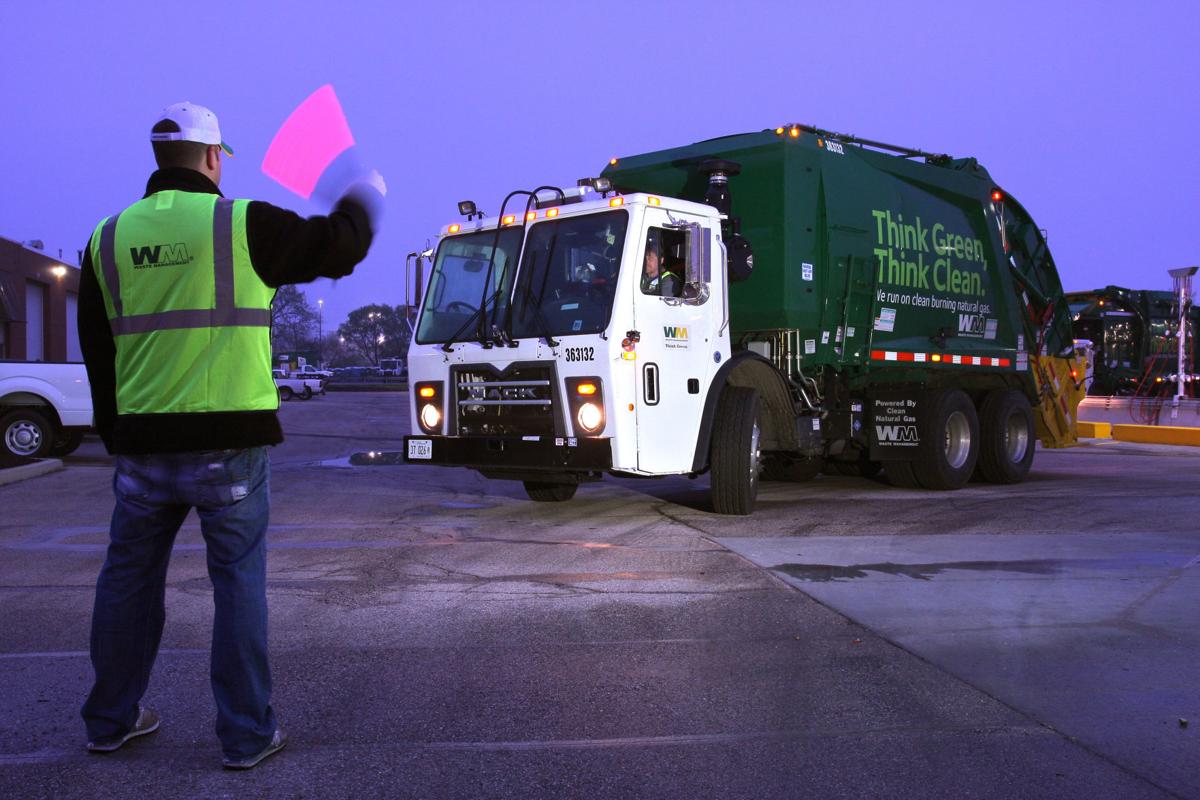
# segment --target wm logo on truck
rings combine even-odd
[[[191,262],[192,258],[189,254],[185,243],[181,242],[173,244],[159,244],[150,246],[130,247],[130,253],[135,269],[184,265]]]
[[[919,439],[916,425],[876,425],[876,431],[877,439],[880,444],[919,444]]]

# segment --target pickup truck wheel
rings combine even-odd
[[[935,490],[948,490],[960,488],[967,483],[975,469],[979,454],[979,422],[974,405],[969,397],[961,390],[946,390],[926,395],[919,424],[920,438],[917,457],[912,463],[914,475],[924,488]]]
[[[811,457],[793,456],[781,453],[772,453],[764,456],[762,462],[761,479],[765,481],[778,482],[805,482],[814,478],[821,472],[823,465],[823,459],[815,456]]]
[[[299,396],[301,400],[308,400],[313,397],[313,393],[312,388],[306,385],[302,391]]]
[[[579,484],[548,483],[533,481],[523,481],[524,487],[530,499],[539,502],[560,502],[570,500],[576,493]]]
[[[81,444],[85,434],[81,431],[69,431],[61,434],[54,442],[50,450],[50,455],[54,457],[61,457],[73,453]]]
[[[16,409],[0,418],[0,443],[3,447],[4,453],[10,460],[15,459],[42,458],[48,456],[55,439],[56,433],[54,427],[42,413],[31,409]]]
[[[279,389],[279,394],[281,401],[290,401],[294,396],[294,392],[290,387],[282,386]]]
[[[711,455],[711,492],[714,511],[719,514],[736,515],[748,515],[752,510],[758,490],[761,465],[760,439],[761,433],[758,414],[758,392],[751,388],[726,385],[720,396],[713,433]]]
[[[1036,431],[1032,408],[1023,393],[1013,390],[995,390],[986,396],[980,408],[980,451],[977,469],[983,479],[992,483],[1010,484],[1022,481],[1030,470],[1034,456]]]

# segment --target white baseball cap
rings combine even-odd
[[[233,156],[233,150],[222,139],[216,115],[209,108],[185,101],[165,108],[155,124],[169,119],[179,127],[179,131],[159,132],[151,132],[151,141],[189,141],[212,145],[219,145],[227,155]]]

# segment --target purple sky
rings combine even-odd
[[[597,174],[607,159],[795,121],[926,150],[976,156],[1044,227],[1068,291],[1115,283],[1141,288],[1170,288],[1165,269],[1200,262],[1200,137],[1198,7],[1193,2],[947,3],[563,2],[436,4],[338,2],[130,3],[7,2],[0,4],[0,149],[4,154],[0,200],[0,235],[17,240],[41,239],[71,262],[97,220],[139,198],[153,165],[147,131],[163,106],[187,99],[213,108],[238,156],[226,165],[222,188],[227,195],[267,200],[306,213],[321,212],[262,176],[258,166],[277,128],[299,102],[322,83],[334,83],[357,139],[389,182],[390,196],[384,229],[368,259],[351,278],[305,287],[311,299],[324,298],[327,331],[360,304],[404,302],[403,259],[456,217],[455,201],[469,197],[494,214],[507,191]]]

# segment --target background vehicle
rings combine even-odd
[[[82,363],[54,363],[11,361],[0,361],[0,464],[10,465],[24,459],[67,455],[77,449],[84,435],[94,423],[90,390],[85,367]]]
[[[405,377],[407,374],[407,365],[405,359],[401,358],[380,358],[378,367],[382,375],[392,377]]]
[[[468,220],[443,229],[409,356],[414,434],[406,442],[409,462],[474,468],[486,476],[522,480],[533,500],[567,500],[581,483],[607,473],[643,476],[711,473],[713,508],[720,513],[749,514],[761,479],[804,480],[824,468],[866,476],[884,469],[893,485],[954,490],[973,478],[1016,483],[1030,470],[1037,437],[1048,447],[1073,444],[1079,396],[1070,321],[1054,262],[1035,222],[974,159],[944,156],[791,125],[613,161],[600,176],[569,190],[548,187],[511,193],[495,217],[476,219],[473,202],[459,205]],[[664,295],[642,272],[650,251],[679,279],[679,289]]]
[[[315,394],[324,393],[324,387],[321,379],[299,377],[284,370],[277,369],[273,371],[273,376],[282,401],[287,401],[297,397],[303,400],[311,399]]]

